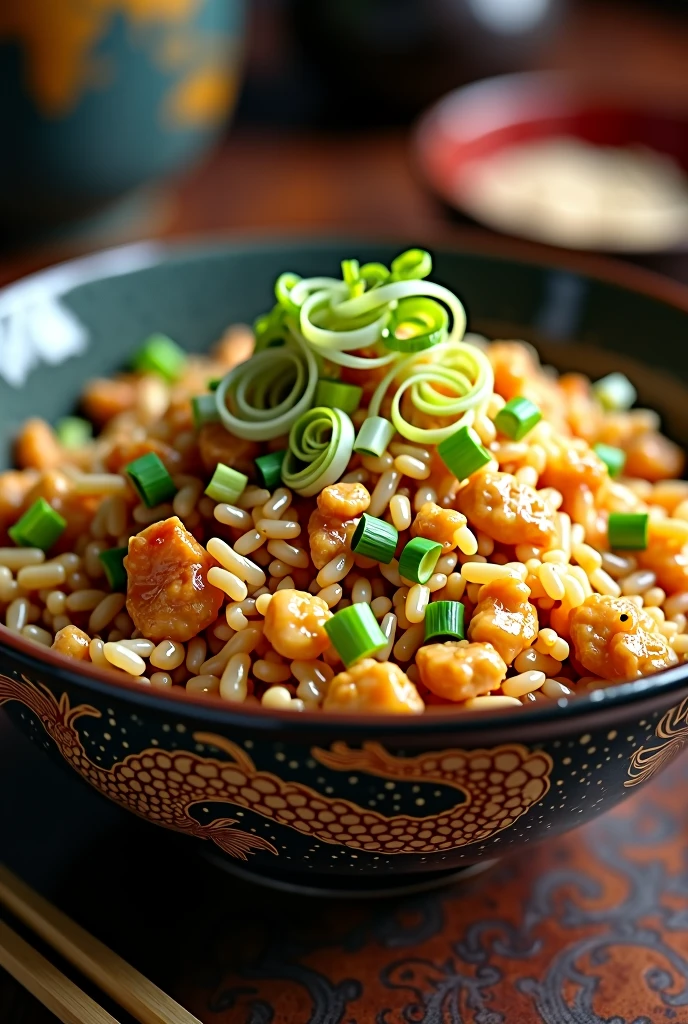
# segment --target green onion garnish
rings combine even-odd
[[[141,499],[147,507],[154,507],[173,498],[177,491],[176,487],[169,473],[158,455],[152,451],[128,464],[125,469]]]
[[[414,353],[430,348],[445,340],[448,332],[448,313],[436,300],[422,297],[413,297],[400,300],[390,319],[389,326],[382,332],[386,347],[399,352]]]
[[[154,334],[146,341],[133,360],[133,367],[136,371],[144,373],[155,373],[169,382],[174,382],[182,376],[186,363],[186,353],[174,341],[164,334]]]
[[[286,450],[280,450],[256,457],[255,463],[260,483],[265,488],[271,491],[280,484],[282,477],[282,467],[284,459],[286,455]]]
[[[401,577],[416,583],[425,584],[432,575],[442,551],[442,544],[422,537],[415,537],[408,542],[404,548],[399,559],[398,570]]]
[[[480,442],[474,431],[469,426],[463,426],[440,443],[437,447],[438,454],[451,473],[459,480],[465,479],[491,461],[493,456]]]
[[[315,396],[315,405],[340,409],[349,415],[353,414],[359,407],[363,391],[362,387],[341,382],[333,379],[321,377],[318,381]]]
[[[209,392],[215,392],[221,382],[221,378],[214,378],[208,381],[207,387]]]
[[[278,302],[270,312],[258,317],[255,321],[253,326],[255,337],[254,355],[268,348],[282,347],[285,343],[289,332],[286,320],[287,314],[285,308]]]
[[[449,638],[459,640],[465,639],[464,622],[464,605],[458,601],[441,600],[429,604],[426,609],[424,622],[425,626],[425,641],[435,638]]]
[[[455,433],[474,409],[484,403],[492,392],[494,381],[493,371],[485,353],[475,346],[459,341],[465,322],[457,326],[457,311],[450,306],[455,319],[448,339],[421,353],[403,357],[393,365],[376,389],[369,404],[368,415],[372,417],[379,415],[385,395],[393,384],[395,389],[392,395],[390,417],[397,431],[403,436],[416,443],[436,445]],[[428,428],[418,427],[404,417],[401,411],[402,399],[408,390],[412,404],[419,413],[447,424]],[[379,292],[402,286],[401,282],[397,285],[384,285]],[[423,287],[428,290],[435,286],[427,282]],[[449,305],[449,299],[442,299]]]
[[[99,559],[103,566],[109,585],[113,591],[121,591],[126,590],[128,581],[126,569],[124,568],[123,561],[129,551],[126,547],[121,547],[103,551],[98,555]]]
[[[353,447],[354,451],[363,455],[380,456],[384,453],[395,434],[395,426],[388,420],[379,416],[369,416],[363,423],[360,428]]]
[[[361,278],[359,261],[355,259],[346,259],[341,262],[342,278],[349,287],[351,296],[353,297],[362,294],[365,289],[365,283]]]
[[[280,275],[275,284],[275,295],[278,303],[287,314],[298,318],[299,311],[299,307],[292,299],[290,294],[295,285],[301,280],[299,275],[289,272],[285,272]]]
[[[648,542],[649,513],[634,513],[610,512],[608,520],[608,541],[611,548],[626,550],[643,550],[647,548]]]
[[[629,409],[636,401],[637,393],[634,387],[625,375],[619,372],[614,372],[600,379],[592,385],[592,390],[603,407],[609,411],[621,411]]]
[[[497,414],[494,421],[497,430],[512,440],[519,441],[529,433],[542,417],[542,413],[536,405],[525,397],[520,396],[510,399]]]
[[[381,519],[363,513],[352,537],[351,548],[357,554],[374,559],[379,562],[387,564],[393,559],[398,541],[398,532],[394,526]]]
[[[370,657],[386,646],[387,641],[369,605],[364,603],[356,603],[337,612],[324,623],[326,633],[347,668],[363,658]]]
[[[593,449],[598,456],[607,466],[610,478],[618,477],[623,471],[626,460],[626,455],[625,451],[619,448],[600,443],[594,445]]]
[[[80,417],[72,416],[62,418],[58,421],[55,427],[55,431],[60,444],[67,449],[77,449],[82,447],[88,443],[93,437],[93,428],[90,422]]]
[[[369,262],[360,267],[360,275],[369,289],[376,287],[388,281],[390,277],[390,271],[383,264],[376,262]]]
[[[278,348],[267,348],[254,354],[251,358],[236,366],[224,377],[215,393],[220,418],[229,432],[243,439],[259,441],[269,440],[287,433],[299,417],[311,408],[317,383],[318,367],[313,352],[297,332]]]
[[[298,273],[288,273],[280,273],[274,284],[274,296],[279,304],[287,312],[292,316],[299,316],[299,307],[294,301],[291,296],[291,291],[301,280]]]
[[[282,465],[282,478],[286,486],[305,497],[312,496],[339,479],[344,474],[352,452],[354,439],[354,427],[347,414],[336,408],[317,407],[301,416],[291,429],[289,437],[289,449]]]
[[[247,486],[248,476],[222,463],[218,463],[212,478],[205,490],[205,494],[215,501],[225,503],[234,504]]]
[[[432,258],[428,252],[420,249],[409,249],[394,259],[391,264],[392,279],[396,281],[427,278],[432,270]]]
[[[67,525],[66,520],[56,511],[49,504],[44,498],[40,496],[8,531],[9,536],[17,546],[26,547],[35,547],[47,551],[61,536]]]
[[[220,416],[214,394],[204,394],[192,397],[191,402],[193,421],[197,430],[207,423],[220,421]]]

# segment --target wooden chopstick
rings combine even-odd
[[[64,1024],[118,1024],[117,1020],[99,1005],[7,925],[4,921],[0,920],[0,965],[55,1015]]]
[[[0,902],[13,914],[142,1024],[202,1024],[194,1016],[124,960],[35,891],[5,867],[0,864]]]

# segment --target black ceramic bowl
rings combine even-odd
[[[0,627],[0,700],[11,719],[38,744],[108,798],[152,822],[196,838],[198,846],[229,865],[276,884],[363,891],[427,883],[580,824],[626,797],[677,753],[688,737],[688,667],[682,666],[642,680],[517,713],[352,718],[311,713],[281,715],[220,705],[214,700],[167,696],[122,683],[38,647]],[[8,463],[12,437],[23,417],[39,413],[51,420],[71,410],[87,378],[121,369],[144,337],[160,329],[191,349],[206,349],[230,322],[250,320],[270,305],[274,278],[287,268],[305,275],[335,273],[343,256],[388,262],[402,246],[352,242],[217,245],[174,250],[137,246],[57,268],[16,285],[0,296],[0,440]],[[592,273],[548,255],[524,260],[503,243],[496,249],[473,241],[460,249],[436,252],[434,277],[459,293],[469,312],[470,328],[494,336],[524,337],[536,343],[550,363],[600,374],[620,367],[635,381],[642,402],[660,409],[670,434],[688,439],[688,349],[688,293],[637,271],[600,263]]]

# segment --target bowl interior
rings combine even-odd
[[[0,292],[0,468],[12,466],[12,444],[22,420],[37,414],[51,421],[74,410],[86,380],[122,370],[146,336],[161,330],[192,352],[207,349],[230,323],[250,322],[273,304],[273,281],[287,268],[302,275],[337,274],[342,258],[388,262],[406,246],[402,244],[378,244],[353,240],[209,245],[167,249],[149,245],[127,247],[45,272]],[[679,287],[635,269],[589,259],[564,260],[539,247],[516,246],[517,256],[506,244],[468,238],[460,250],[434,249],[433,278],[455,290],[467,308],[470,329],[494,338],[524,338],[536,345],[545,361],[563,370],[575,368],[594,377],[622,369],[636,385],[640,402],[661,412],[666,432],[684,445],[688,439],[688,293]],[[644,694],[649,687],[682,685],[684,669],[599,692],[606,702]],[[41,649],[39,660],[52,662],[62,675],[85,677],[62,657]],[[29,642],[12,636],[2,627],[0,640],[33,655]],[[581,711],[593,698],[575,700]]]

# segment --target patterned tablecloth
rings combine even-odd
[[[0,857],[188,1006],[206,1024],[608,1024],[688,1024],[688,758],[679,762],[617,810],[576,831],[542,844],[461,885],[421,895],[375,901],[313,899],[263,890],[225,875],[201,860],[185,840],[131,819],[54,769],[0,720],[0,777],[19,781],[0,790],[0,813],[6,826],[0,835]],[[0,983],[0,1021],[39,1024],[52,1019],[10,983]]]

